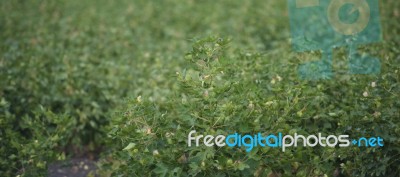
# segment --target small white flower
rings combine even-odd
[[[371,85],[371,87],[374,87],[372,88],[376,87],[376,82],[372,82]]]
[[[279,82],[283,80],[282,79],[278,74],[276,77]]]
[[[270,105],[274,104],[274,101],[269,101],[265,103],[266,106],[270,106]]]
[[[142,97],[140,96],[139,95],[136,99],[138,103],[139,101],[139,104],[142,100]]]
[[[146,134],[151,134],[152,133],[152,129],[151,128],[147,128],[146,130]]]
[[[380,117],[381,115],[381,113],[380,112],[376,112],[372,114],[376,117]]]
[[[252,101],[251,100],[248,106],[249,109],[254,109],[254,105]]]
[[[364,91],[363,94],[364,97],[368,97],[369,95],[367,91]]]
[[[169,138],[175,135],[175,134],[171,132],[167,132],[165,135],[166,138]]]
[[[154,150],[153,152],[153,156],[155,156],[159,155],[159,154],[158,150]]]
[[[271,83],[271,84],[275,84],[278,80],[278,82],[282,81],[282,77],[281,77],[278,75],[276,75],[276,76],[272,78]]]

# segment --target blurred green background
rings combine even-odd
[[[109,152],[114,150],[106,135],[109,130],[110,119],[118,113],[118,108],[125,106],[125,100],[139,96],[153,102],[166,102],[179,86],[175,81],[175,73],[187,68],[188,64],[184,57],[192,48],[192,43],[197,39],[209,36],[219,36],[232,39],[226,56],[237,59],[239,54],[256,53],[261,57],[241,63],[239,70],[246,71],[244,80],[263,79],[267,82],[277,74],[294,82],[298,82],[296,76],[298,64],[308,60],[318,59],[320,52],[296,53],[291,51],[289,22],[286,1],[265,1],[257,0],[247,1],[225,0],[216,1],[208,0],[197,1],[193,0],[130,0],[113,1],[99,0],[78,1],[74,0],[47,1],[1,0],[0,5],[0,126],[0,157],[0,176],[9,176],[17,174],[26,174],[31,171],[40,174],[51,163],[56,160],[63,160],[70,157],[87,157],[89,153],[97,159],[100,152]],[[383,42],[363,47],[363,50],[374,56],[380,57],[384,66],[382,76],[389,73],[394,78],[391,82],[392,93],[398,97],[400,27],[400,2],[395,0],[380,1],[381,21],[383,32]],[[337,51],[339,60],[335,62],[336,76],[332,81],[349,78],[345,74],[345,53],[342,48]],[[392,107],[398,116],[399,104],[382,105]],[[265,66],[254,70],[252,64],[259,64]],[[371,77],[376,79],[381,76],[366,76],[368,81]],[[397,156],[396,164],[400,163]]]

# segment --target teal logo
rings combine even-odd
[[[346,47],[348,52],[348,64],[349,74],[379,74],[381,66],[379,59],[365,54],[361,55],[358,51],[358,46],[371,43],[378,42],[381,40],[381,31],[379,13],[379,4],[378,0],[288,0],[291,33],[293,49],[298,52],[322,50],[322,58],[317,61],[306,62],[300,65],[298,69],[299,75],[301,79],[317,80],[318,79],[329,79],[333,77],[332,64],[333,49],[339,47]]]

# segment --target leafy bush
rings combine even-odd
[[[56,1],[41,0],[37,1],[0,1],[0,176],[45,176],[46,166],[56,160],[85,155],[89,152],[102,150],[112,157],[102,158],[102,163],[112,159],[113,167],[101,166],[105,176],[113,172],[131,175],[147,169],[152,176],[173,169],[182,174],[234,174],[280,174],[289,175],[294,168],[297,175],[330,173],[338,170],[345,174],[395,174],[398,170],[398,138],[398,102],[394,99],[398,96],[399,16],[399,1],[391,0],[381,4],[382,23],[385,43],[361,49],[374,56],[378,56],[383,62],[383,74],[379,76],[343,76],[341,69],[334,81],[310,82],[299,81],[295,75],[296,68],[300,62],[318,57],[318,52],[293,55],[288,44],[289,32],[286,1],[241,1],[223,0],[217,1],[141,0],[109,1],[105,0],[89,1],[60,0]],[[322,154],[333,154],[321,149],[300,149],[298,153],[305,156],[285,154],[273,150],[255,150],[251,159],[240,149],[188,149],[184,140],[190,129],[208,133],[227,133],[236,130],[244,133],[259,130],[311,133],[318,131],[333,133],[346,131],[355,135],[381,134],[389,145],[375,152],[376,159],[369,156],[370,152],[359,151],[357,157],[346,149],[339,149],[342,159],[335,157],[322,163],[316,163]],[[194,65],[188,66],[181,55],[190,48],[189,39],[194,37],[218,34],[235,37],[227,49],[227,40],[219,41],[216,37],[195,42],[193,51],[185,57]],[[141,94],[140,104],[135,97],[129,104],[124,105],[123,98]],[[109,140],[105,137],[110,118],[114,118]],[[337,69],[346,65],[342,50],[339,59]],[[141,119],[153,124],[144,125],[129,123]],[[120,114],[119,106],[126,106],[125,117]],[[139,147],[146,151],[144,142],[149,143],[148,152],[141,154]],[[377,83],[376,89],[368,86],[373,80]],[[381,160],[379,164],[372,165],[367,162]],[[350,130],[348,124],[358,125]],[[132,150],[120,151],[127,146]],[[208,158],[201,158],[205,151]],[[366,90],[369,96],[361,96]]]
[[[50,160],[65,160],[65,149],[59,149],[66,147],[70,142],[64,140],[71,140],[76,133],[70,130],[78,124],[67,115],[58,115],[42,107],[34,112],[33,116],[28,116],[26,115],[17,121],[15,115],[11,114],[9,109],[10,105],[3,97],[0,103],[0,124],[2,128],[0,132],[1,138],[1,146],[0,150],[3,161],[0,161],[2,174],[6,176],[13,176],[16,170],[18,174],[23,174],[26,176],[41,176],[45,175],[47,170],[46,168]]]
[[[384,61],[382,77],[372,76],[337,76],[336,81],[300,81],[292,74],[283,68],[274,69],[269,65],[261,65],[266,56],[255,53],[237,54],[233,56],[227,55],[228,40],[213,37],[195,41],[192,51],[185,56],[193,65],[175,75],[180,87],[164,102],[151,101],[141,97],[129,101],[124,112],[114,117],[112,129],[109,134],[119,145],[120,150],[114,153],[115,175],[156,176],[290,176],[337,176],[341,174],[348,176],[394,176],[400,172],[399,163],[399,138],[400,128],[398,124],[400,103],[397,98],[400,91],[399,78],[399,65]],[[223,147],[187,147],[187,135],[192,130],[209,135],[228,134],[236,132],[252,134],[259,132],[282,132],[288,134],[300,133],[306,135],[316,134],[320,132],[324,134],[347,134],[351,137],[367,136],[382,136],[386,145],[382,148],[359,148],[354,146],[346,148],[299,147],[282,153],[280,149],[255,147],[249,154],[243,149]],[[282,76],[275,73],[281,69]],[[371,86],[372,81],[378,85]]]
[[[128,91],[136,86],[131,81],[138,74],[126,66],[130,61],[115,52],[122,50],[121,46],[109,47],[104,51],[105,45],[99,45],[101,39],[92,37],[97,34],[90,28],[76,26],[80,21],[68,19],[75,16],[63,13],[68,6],[63,1],[58,3],[45,1],[31,2],[13,1],[1,2],[1,32],[0,36],[1,41],[0,82],[0,98],[4,104],[0,113],[1,120],[2,150],[1,170],[7,176],[18,174],[36,175],[31,171],[37,171],[39,176],[45,174],[48,163],[64,156],[83,156],[90,152],[97,151],[104,145],[104,139],[105,131],[103,127],[108,124],[108,116],[120,99],[128,95]]]

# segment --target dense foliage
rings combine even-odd
[[[186,57],[194,65],[176,74],[176,80],[179,84],[179,89],[165,102],[153,102],[141,97],[131,100],[124,112],[113,119],[114,125],[110,134],[114,139],[120,140],[122,152],[114,153],[120,164],[118,174],[134,174],[138,176],[260,176],[273,175],[296,176],[337,176],[341,174],[348,176],[395,176],[400,172],[399,163],[399,138],[400,128],[398,123],[400,102],[398,98],[400,91],[399,78],[399,61],[384,61],[382,76],[337,76],[335,81],[299,81],[294,74],[282,67],[276,68],[277,65],[268,65],[267,56],[254,53],[237,53],[234,57],[224,54],[227,43],[225,39],[207,38],[195,42],[193,49]],[[347,134],[352,137],[365,136],[380,136],[385,139],[385,146],[381,148],[367,148],[363,147],[335,148],[296,148],[284,153],[280,149],[255,147],[249,154],[243,149],[224,147],[187,147],[187,136],[192,129],[204,135],[215,135],[239,132],[243,134],[282,132],[289,134],[298,133],[308,135],[321,133],[330,134]]]
[[[145,176],[159,176],[194,175],[203,176],[284,175],[313,176],[341,174],[347,176],[388,176],[400,173],[399,125],[400,27],[400,3],[395,0],[381,1],[381,18],[384,37],[381,43],[360,47],[360,51],[381,58],[382,70],[381,75],[346,75],[346,51],[342,49],[335,50],[335,79],[320,81],[301,81],[296,74],[297,66],[304,61],[318,59],[320,52],[293,53],[290,46],[286,1],[210,1],[147,0],[123,1],[40,1],[0,1],[0,176],[44,176],[50,163],[72,157],[93,156],[99,157],[100,175],[119,174]],[[343,149],[299,148],[285,154],[276,149],[255,149],[249,155],[241,149],[188,148],[186,142],[188,132],[193,129],[210,134],[239,132],[250,133],[258,131],[312,134],[318,132],[337,134],[346,133],[355,136],[382,136],[385,140],[385,147],[376,149],[350,148]],[[217,34],[231,38],[209,37]]]

